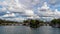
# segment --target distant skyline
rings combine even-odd
[[[60,18],[60,0],[24,0],[24,1],[23,0],[0,0],[0,12],[1,14],[0,15],[2,15],[2,16],[0,16],[1,18],[3,18],[3,19],[7,19],[7,20],[16,20],[16,21],[19,21],[19,20],[24,20],[24,19],[41,19],[41,20],[49,21],[55,18]],[[9,13],[8,12],[9,12]],[[3,14],[4,13],[4,14]],[[3,15],[2,14],[3,14]]]

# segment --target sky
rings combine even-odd
[[[45,21],[49,21],[55,18],[58,19],[56,18],[60,18],[60,0],[0,0],[0,16],[1,14],[0,18],[3,19],[16,21],[20,21],[28,19],[40,19]]]

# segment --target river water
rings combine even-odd
[[[38,28],[33,29],[35,28],[31,28],[27,26],[0,26],[0,34],[60,34],[60,28],[53,28],[50,26],[42,26]]]

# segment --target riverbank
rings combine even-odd
[[[20,26],[24,24],[18,23],[1,23],[0,26]]]
[[[18,26],[22,25],[26,26],[35,27],[42,26],[44,24],[43,21],[38,20],[34,20],[30,19],[32,20],[28,19],[30,20],[25,20],[22,22],[18,22],[5,20],[0,19],[0,26]]]
[[[0,19],[0,26],[22,26],[20,25],[24,26],[28,26],[33,28],[37,28],[41,26],[50,26],[59,28],[60,26],[59,21],[60,23],[60,21],[54,20],[51,21],[51,23],[40,21],[42,20],[35,20],[31,19],[25,20],[22,22],[11,21],[5,20]],[[56,21],[57,21],[57,22],[56,23]]]

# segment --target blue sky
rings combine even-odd
[[[59,18],[60,17],[60,0],[24,0],[24,1],[23,0],[0,0],[0,12],[1,14],[0,15],[2,14],[3,11],[4,15],[1,16],[1,18],[3,18],[3,16],[5,17],[13,17],[13,19],[12,20],[16,19],[16,20],[19,20],[19,18],[23,19],[23,20],[27,18],[31,19],[52,20],[54,16],[55,18]],[[45,7],[43,7],[43,9],[41,8],[44,5],[45,2],[47,6],[49,7],[49,9],[45,9],[48,10],[48,11],[42,12],[42,11],[38,11],[42,9],[43,10],[45,10],[44,8],[47,8],[46,6]],[[12,15],[8,16],[7,11]],[[8,18],[8,20],[11,20],[11,18]],[[49,17],[49,16],[53,15],[52,17]],[[50,11],[49,13],[48,11]],[[55,14],[53,15],[53,13]],[[4,18],[5,20],[6,18]],[[38,8],[40,8],[38,9]],[[47,15],[47,14],[49,14]],[[17,16],[19,16],[17,17]],[[41,16],[43,16],[41,17]],[[5,13],[4,13],[5,12]],[[46,17],[45,17],[46,16]],[[16,18],[17,18],[17,19]]]

